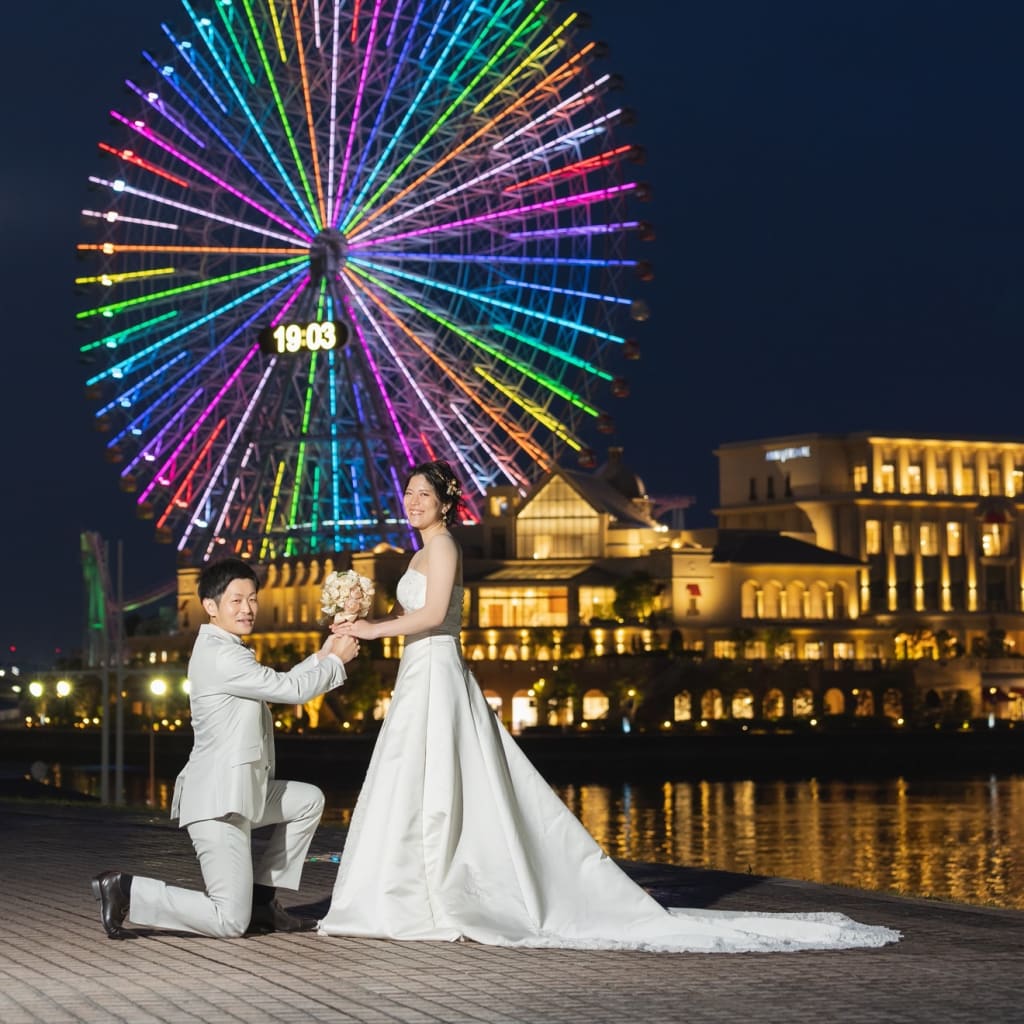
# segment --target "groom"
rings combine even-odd
[[[247,562],[232,557],[209,565],[199,576],[198,593],[210,622],[200,626],[188,668],[194,744],[188,761],[176,780],[170,816],[188,831],[200,864],[206,892],[168,886],[163,881],[112,870],[97,875],[91,882],[108,938],[127,938],[123,923],[192,932],[209,937],[237,937],[249,932],[312,930],[316,924],[288,914],[276,900],[276,887],[297,890],[305,857],[323,810],[324,794],[314,785],[276,779],[272,717],[266,702],[301,704],[344,683],[345,664],[358,654],[358,641],[350,637],[328,637],[321,650],[284,674],[260,665],[241,639],[253,631],[258,607],[259,578]],[[252,861],[251,830],[268,825],[276,826],[255,868]]]

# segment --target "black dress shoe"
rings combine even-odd
[[[100,903],[101,921],[109,939],[121,939],[129,937],[130,933],[121,927],[128,914],[130,900],[124,895],[121,885],[122,872],[110,870],[103,872],[92,879],[91,885],[94,896]]]
[[[274,932],[303,932],[316,930],[318,923],[316,919],[298,917],[287,912],[276,899],[268,903],[254,905],[249,925],[246,931],[246,935],[267,934]]]

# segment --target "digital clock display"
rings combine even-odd
[[[344,322],[327,320],[306,321],[286,321],[259,331],[258,339],[261,350],[269,354],[292,354],[302,352],[328,351],[345,344],[348,337],[348,329]]]

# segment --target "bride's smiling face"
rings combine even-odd
[[[420,531],[442,521],[442,504],[438,495],[433,486],[424,475],[414,475],[409,481],[404,494],[404,505],[407,519],[412,527]]]

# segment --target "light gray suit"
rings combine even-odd
[[[187,828],[200,862],[206,893],[169,886],[156,879],[134,876],[128,918],[136,924],[189,931],[208,936],[229,937],[244,934],[250,920],[253,883],[297,890],[305,857],[323,810],[323,793],[313,785],[275,780],[273,721],[266,702],[300,704],[345,682],[345,665],[333,654],[320,660],[315,654],[284,674],[260,665],[238,637],[212,624],[201,625],[188,667],[194,743],[190,758],[176,780],[170,816]],[[251,829],[266,825],[277,825],[255,870],[252,863]]]

